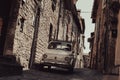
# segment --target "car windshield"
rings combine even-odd
[[[48,45],[48,49],[52,49],[61,50],[71,51],[71,45],[66,43],[62,43],[56,42],[55,43],[51,43]]]

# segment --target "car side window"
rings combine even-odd
[[[56,47],[56,45],[54,44],[49,44],[48,47],[48,49],[55,49]]]
[[[57,42],[58,43],[55,42],[54,43],[50,43],[48,46],[48,49],[55,49],[62,50],[71,51],[72,49],[71,50],[71,45],[69,44]]]
[[[48,49],[56,49],[58,45],[61,45],[61,43],[51,43],[48,45]]]

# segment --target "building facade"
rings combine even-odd
[[[111,74],[119,74],[119,66],[115,64],[118,59],[116,56],[118,53],[116,53],[116,50],[118,47],[116,43],[116,42],[119,38],[118,37],[119,34],[117,33],[119,32],[118,27],[119,24],[118,23],[119,18],[118,17],[119,7],[120,3],[119,5],[119,0],[104,0],[98,1],[100,0],[94,0],[93,10],[92,13],[92,19],[94,24],[95,22],[95,28],[94,35],[89,38],[88,40],[91,44],[93,46],[89,47],[91,48],[90,56],[91,54],[90,67],[104,73]]]
[[[78,34],[78,38],[77,47],[78,53],[77,60],[75,68],[84,68],[84,65],[83,52],[84,54],[83,50],[85,49],[84,41],[85,35],[84,37],[85,29],[85,22],[84,18],[82,18],[80,14],[82,12],[80,10],[76,11],[78,12],[78,17],[80,21],[81,31],[82,32]]]
[[[75,5],[77,0],[9,0],[9,2],[6,0],[2,1],[0,1],[0,46],[0,56],[2,60],[2,57],[8,57],[15,62],[19,64],[19,66],[23,66],[24,69],[28,69],[33,67],[34,64],[39,64],[41,60],[43,54],[46,53],[46,50],[49,42],[53,40],[59,40],[68,41],[72,41],[74,44],[75,51],[80,55],[82,55],[82,51],[84,40],[84,36],[83,38],[85,28],[85,24],[84,19],[80,19],[78,15],[79,15]],[[3,61],[7,62],[6,58],[3,58]],[[11,62],[11,64],[15,64],[13,63]],[[2,9],[7,8],[4,10]],[[82,23],[80,22],[81,20],[82,22]],[[14,58],[14,59],[11,58],[15,57]],[[79,61],[81,60],[80,58]]]

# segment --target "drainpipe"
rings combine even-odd
[[[35,62],[35,56],[37,44],[38,34],[39,27],[40,19],[40,7],[38,5],[37,7],[36,10],[37,8],[36,14],[34,28],[34,32],[32,44],[31,49],[31,51],[29,63],[29,68],[31,69],[33,66],[34,60]]]

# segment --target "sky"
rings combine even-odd
[[[77,9],[80,9],[81,10],[81,14],[79,15],[83,16],[81,17],[85,19],[85,46],[84,53],[89,53],[90,49],[89,48],[89,42],[87,42],[87,40],[90,36],[90,33],[95,31],[94,30],[95,27],[93,23],[92,24],[91,13],[93,5],[93,0],[78,0],[77,4],[76,5]]]

